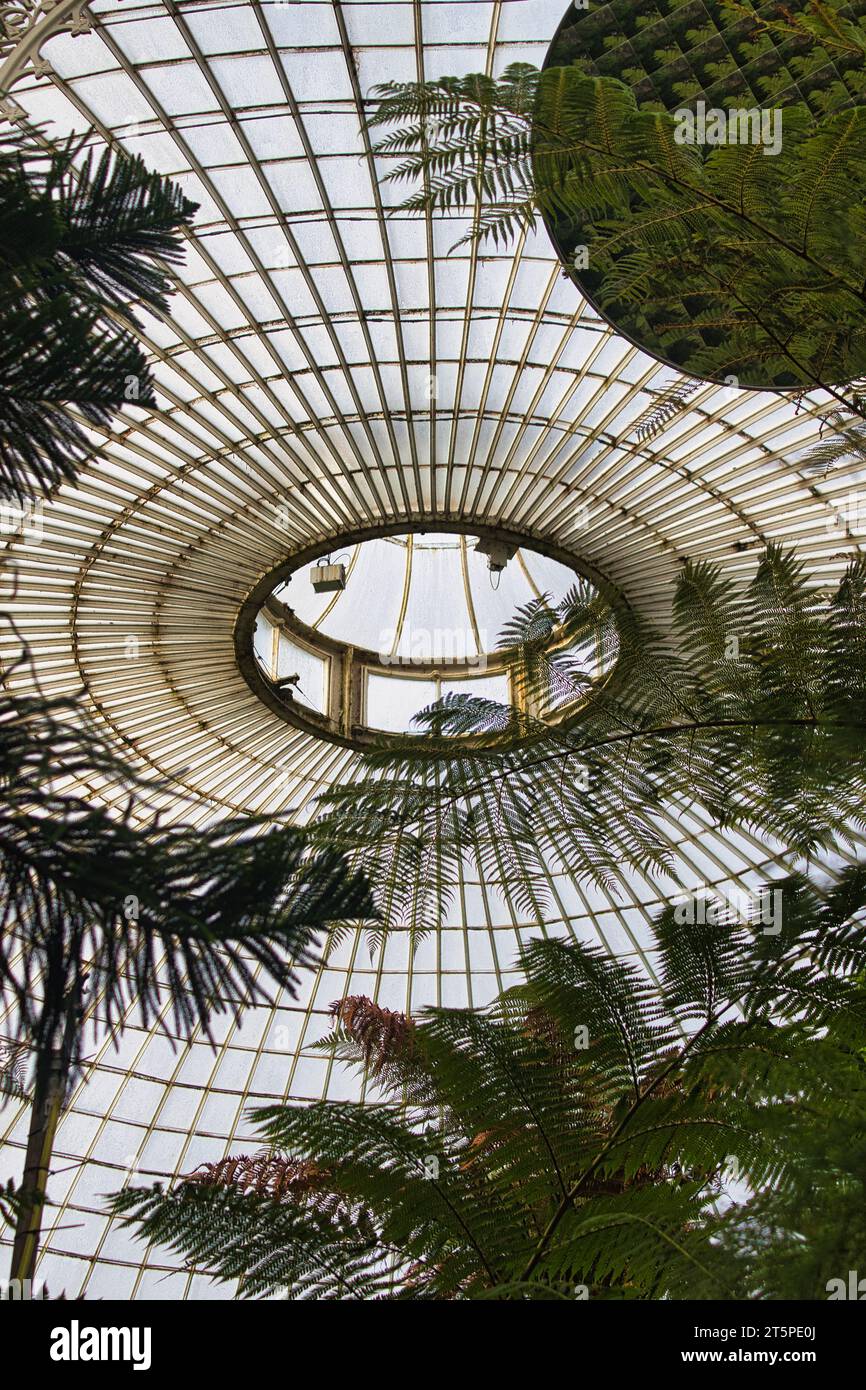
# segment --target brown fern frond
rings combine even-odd
[[[192,1173],[185,1176],[183,1182],[209,1186],[236,1187],[241,1191],[280,1200],[305,1198],[331,1190],[331,1174],[308,1160],[282,1157],[266,1152],[251,1155],[245,1154],[228,1156],[214,1163],[205,1163]]]
[[[445,1267],[443,1264],[429,1264],[422,1262],[415,1262],[408,1266],[403,1273],[403,1286],[410,1297],[423,1297],[432,1291],[437,1301],[454,1300],[459,1297],[460,1289],[468,1286],[469,1280],[462,1280],[457,1288],[447,1292],[441,1292],[438,1281]]]
[[[354,1042],[362,1049],[365,1063],[375,1074],[397,1055],[404,1055],[411,1050],[415,1023],[403,1012],[390,1010],[377,1005],[365,995],[353,995],[330,1003],[330,1013],[346,1030]]]
[[[229,1156],[214,1163],[203,1163],[196,1171],[183,1177],[183,1184],[234,1189],[246,1195],[254,1195],[278,1202],[299,1204],[354,1235],[369,1239],[374,1237],[373,1223],[368,1209],[341,1191],[335,1171],[321,1167],[311,1160],[281,1156],[265,1151],[253,1155],[245,1154]]]
[[[540,1042],[552,1049],[559,1050],[562,1045],[562,1035],[550,1011],[539,1005],[534,1005],[526,1010],[523,1019],[523,1027],[527,1036]]]
[[[468,1145],[468,1156],[459,1164],[461,1171],[470,1170],[475,1164],[488,1158],[506,1142],[514,1138],[525,1126],[512,1126],[494,1126],[475,1135]]]

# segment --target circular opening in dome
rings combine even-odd
[[[362,747],[419,735],[430,726],[419,715],[463,695],[524,714],[533,725],[564,724],[578,717],[590,686],[609,677],[615,663],[608,644],[572,632],[562,615],[575,600],[602,606],[613,622],[617,597],[608,582],[563,550],[505,531],[482,526],[445,528],[394,526],[356,534],[305,550],[265,575],[242,607],[234,635],[240,669],[257,695],[285,721],[331,741]],[[581,676],[574,689],[560,675],[543,694],[529,690],[526,678],[527,636],[535,652]]]
[[[811,0],[792,0],[784,6],[759,0],[639,0],[635,3],[570,4],[542,66],[575,70],[590,77],[615,79],[630,88],[639,111],[665,111],[682,124],[673,139],[699,149],[704,162],[715,160],[709,196],[717,195],[725,177],[719,146],[747,145],[776,158],[758,159],[742,177],[741,209],[779,207],[779,220],[760,241],[760,217],[739,216],[737,236],[727,232],[728,245],[740,247],[730,264],[718,259],[720,240],[705,245],[705,224],[687,224],[700,244],[691,257],[674,262],[671,211],[657,200],[652,179],[645,195],[633,193],[627,214],[612,203],[584,217],[575,209],[544,213],[545,225],[566,272],[597,312],[629,341],[666,364],[695,377],[745,389],[801,390],[815,385],[844,386],[862,374],[855,340],[829,315],[819,343],[814,322],[807,325],[814,340],[811,354],[800,345],[789,351],[778,321],[771,318],[761,341],[743,333],[743,323],[761,320],[761,306],[776,301],[796,326],[802,315],[803,282],[819,282],[826,275],[854,281],[829,243],[818,270],[811,242],[811,260],[782,265],[783,245],[772,233],[792,228],[792,243],[810,234],[796,206],[783,206],[771,180],[785,164],[782,190],[799,185],[817,223],[839,220],[845,209],[816,212],[830,155],[819,158],[810,177],[805,162],[783,164],[789,148],[785,133],[785,109],[799,105],[805,125],[792,130],[790,150],[808,150],[804,132],[817,135],[835,115],[862,106],[866,74],[861,36],[866,0],[854,0],[829,12],[835,26],[824,26]],[[670,247],[658,244],[655,257],[666,280],[649,281],[637,275],[644,242],[631,231],[642,221],[666,225]],[[860,203],[862,189],[849,174],[848,202]],[[751,261],[741,259],[748,244],[756,249]],[[713,273],[699,269],[701,257]],[[862,161],[862,147],[851,158]]]

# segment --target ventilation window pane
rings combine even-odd
[[[386,676],[370,673],[367,678],[366,699],[366,724],[371,727],[391,732],[420,732],[411,727],[413,715],[437,699],[436,682],[393,676]]]
[[[505,674],[488,675],[450,680],[443,680],[441,686],[442,694],[462,694],[494,701],[507,706],[510,702],[509,679]]]
[[[273,677],[274,631],[274,626],[261,612],[256,619],[254,634],[254,652],[261,666],[269,676]]]
[[[327,686],[327,661],[291,640],[285,633],[281,633],[279,641],[278,678],[282,679],[292,675],[299,675],[299,682],[290,688],[295,700],[322,714],[326,714]]]

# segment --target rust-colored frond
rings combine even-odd
[[[562,1035],[551,1013],[540,1005],[534,1005],[527,1010],[524,1016],[523,1027],[527,1036],[541,1042],[553,1050],[560,1050],[562,1046]]]
[[[277,1200],[305,1198],[329,1189],[331,1180],[329,1173],[308,1160],[280,1157],[266,1152],[253,1155],[244,1154],[230,1156],[213,1163],[206,1163],[184,1178],[184,1182],[212,1186],[235,1187],[244,1192],[271,1197]]]
[[[460,1164],[461,1170],[471,1169],[476,1163],[485,1161],[507,1142],[513,1139],[525,1126],[511,1125],[495,1125],[476,1134],[470,1142],[467,1149],[467,1156]]]
[[[366,1065],[377,1072],[397,1055],[405,1055],[411,1048],[415,1022],[404,1013],[378,1006],[366,996],[354,995],[332,1002],[330,1012],[343,1026],[356,1044],[362,1049]]]

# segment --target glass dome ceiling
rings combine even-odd
[[[421,732],[413,721],[418,712],[448,694],[470,695],[507,705],[517,702],[512,682],[514,653],[502,639],[502,630],[518,609],[541,603],[556,607],[584,578],[573,567],[531,548],[506,542],[497,531],[478,536],[423,531],[371,537],[303,564],[293,565],[265,598],[253,626],[242,616],[236,632],[237,658],[255,692],[292,723],[316,732],[362,746],[381,733]],[[589,675],[601,675],[600,658],[591,641],[571,653]],[[250,647],[264,686],[251,669]],[[551,623],[551,645],[557,646],[557,627]],[[537,714],[554,715],[552,707]]]
[[[61,33],[43,43],[38,75],[25,68],[5,109],[62,135],[75,130],[139,153],[201,204],[169,316],[147,319],[145,337],[161,399],[157,412],[129,405],[108,432],[93,431],[93,460],[31,522],[2,534],[5,592],[46,693],[82,692],[102,729],[130,759],[162,780],[152,802],[169,818],[202,823],[231,811],[310,814],[321,790],[352,775],[358,753],[288,726],[258,701],[238,669],[232,637],[240,605],[265,575],[304,547],[346,548],[345,536],[392,521],[495,524],[562,548],[606,578],[632,605],[664,623],[681,559],[700,555],[744,575],[767,540],[796,544],[817,584],[830,584],[862,541],[846,501],[863,479],[848,469],[816,477],[797,462],[818,435],[824,402],[703,384],[652,438],[639,431],[675,374],[615,335],[582,300],[541,229],[498,251],[455,245],[466,221],[389,216],[394,197],[361,129],[365,97],[376,83],[541,63],[563,13],[563,0],[355,0],[238,0],[92,0],[88,33]],[[61,1124],[40,1276],[71,1297],[228,1297],[163,1251],[148,1251],[104,1216],[101,1200],[132,1172],[148,1183],[252,1146],[248,1105],[352,1094],[353,1078],[309,1047],[328,1030],[328,1002],[358,992],[400,1009],[484,1003],[513,978],[517,945],[540,927],[511,913],[491,884],[466,871],[441,932],[423,942],[413,960],[399,934],[373,955],[362,936],[343,941],[297,997],[245,1014],[242,1030],[218,1019],[216,1053],[200,1038],[177,1045],[132,1023],[117,1044],[99,1037]],[[575,934],[652,963],[651,913],[665,885],[620,873],[618,893],[588,889],[551,870],[549,934]],[[778,847],[746,833],[717,833],[687,804],[671,808],[664,826],[686,883],[747,884],[778,871]],[[21,1164],[25,1116],[10,1105],[1,1114],[3,1179]]]
[[[274,593],[291,607],[299,619],[317,631],[343,642],[352,642],[390,656],[393,660],[423,661],[463,655],[470,660],[494,651],[502,628],[518,607],[545,596],[555,603],[561,600],[575,581],[574,572],[558,562],[526,548],[519,549],[500,574],[492,573],[473,536],[429,534],[377,538],[334,552],[332,558],[346,564],[346,589],[318,594],[311,583],[311,565],[302,569]]]

